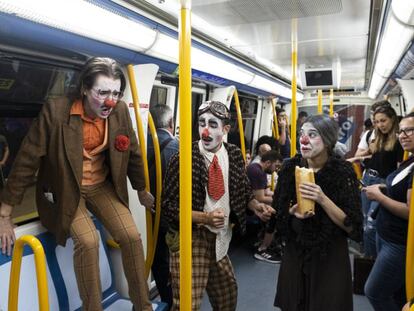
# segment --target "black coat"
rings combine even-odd
[[[315,204],[315,216],[304,220],[300,220],[289,214],[289,207],[296,203],[295,182],[295,166],[304,166],[305,162],[299,155],[286,162],[279,174],[278,184],[274,195],[273,206],[276,211],[276,223],[278,232],[286,242],[279,274],[275,304],[284,311],[348,311],[353,310],[351,269],[348,250],[347,236],[358,241],[362,237],[362,217],[360,195],[357,179],[350,163],[335,157],[331,157],[322,169],[315,173],[315,181],[322,189],[325,194],[347,215],[344,224],[352,227],[352,231],[348,234],[332,222],[321,206]]]

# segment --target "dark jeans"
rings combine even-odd
[[[371,214],[375,212],[375,210],[379,208],[379,203],[376,201],[369,200],[364,192],[361,192],[362,207],[363,217],[364,215],[363,226],[364,229],[363,236],[364,252],[365,256],[372,257],[376,257],[377,253],[376,246],[376,224],[375,219],[371,218]],[[380,177],[374,177],[364,172],[363,176],[362,181],[366,186],[383,183],[386,181]]]
[[[406,246],[389,242],[384,240],[377,233],[377,244],[378,254],[377,258],[365,285],[365,293],[375,311],[400,311],[405,303],[405,268]]]
[[[151,270],[159,293],[161,298],[161,301],[167,303],[170,309],[172,305],[172,293],[170,273],[169,266],[169,250],[165,240],[166,230],[160,226],[157,242],[157,245]]]

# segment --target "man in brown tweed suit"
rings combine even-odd
[[[33,179],[37,171],[36,200],[41,223],[55,236],[58,243],[64,246],[68,237],[74,240],[74,267],[83,310],[92,311],[102,311],[101,299],[102,295],[99,268],[99,238],[88,211],[97,217],[120,245],[124,270],[128,282],[130,298],[136,310],[152,311],[144,270],[144,260],[142,242],[128,207],[127,175],[138,194],[141,203],[149,209],[153,204],[153,197],[146,192],[143,178],[142,163],[137,141],[126,104],[120,100],[126,85],[126,81],[120,65],[114,60],[107,58],[92,58],[86,64],[80,76],[77,94],[70,100],[66,98],[50,101],[45,104],[21,145],[6,185],[1,195],[0,218],[0,244],[3,253],[7,251],[9,255],[15,238],[11,216],[12,207],[22,201],[24,192]]]
[[[236,226],[243,235],[245,231],[245,207],[251,208],[260,218],[269,218],[273,210],[270,206],[260,203],[254,199],[246,174],[244,161],[240,149],[233,145],[224,143],[223,139],[230,129],[230,113],[226,106],[219,102],[211,101],[201,105],[198,111],[200,140],[193,143],[192,162],[193,203],[192,208],[193,231],[192,254],[193,263],[192,284],[192,310],[199,310],[204,290],[207,291],[213,310],[232,311],[236,309],[237,299],[237,285],[232,265],[227,253],[232,234],[232,225]],[[170,263],[173,293],[173,310],[179,310],[179,253],[178,249],[179,187],[179,156],[177,153],[171,160],[166,175],[163,196],[163,214],[169,225],[169,233],[167,237],[171,258]]]

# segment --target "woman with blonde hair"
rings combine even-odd
[[[398,118],[394,109],[389,105],[383,105],[375,110],[373,116],[376,129],[375,134],[375,139],[370,142],[364,162],[365,166],[365,170],[362,179],[362,183],[366,186],[384,183],[387,176],[397,168],[397,164],[402,161],[403,155],[403,150],[398,140],[397,135],[399,127],[398,124]],[[362,209],[364,216],[364,251],[366,256],[376,257],[376,250],[375,237],[376,233],[375,224],[375,219],[379,203],[368,198],[364,192],[361,194],[362,202]]]

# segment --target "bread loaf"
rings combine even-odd
[[[302,183],[306,182],[315,183],[314,174],[313,170],[302,167],[295,166],[295,177],[296,191],[297,201],[298,205],[297,212],[303,215],[304,215],[306,211],[310,211],[314,212],[315,201],[311,200],[302,198],[301,194],[299,190],[299,185]]]

